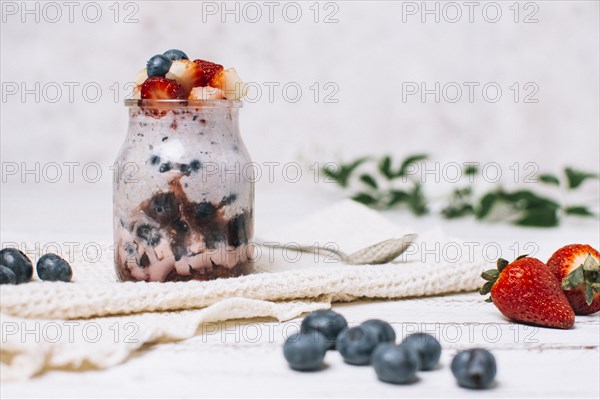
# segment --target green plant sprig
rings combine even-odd
[[[506,221],[520,226],[547,227],[558,226],[562,217],[568,215],[587,217],[597,217],[587,205],[566,205],[530,190],[519,189],[510,191],[501,186],[477,196],[473,189],[479,169],[474,165],[468,165],[464,172],[469,178],[470,185],[455,188],[446,196],[440,213],[444,218],[451,219],[472,216],[479,220]],[[349,189],[351,182],[357,180],[363,189],[350,191],[350,198],[375,209],[390,209],[404,207],[414,214],[420,216],[430,213],[432,201],[426,198],[423,184],[410,174],[410,169],[414,164],[427,161],[428,156],[424,154],[409,155],[397,164],[388,154],[377,160],[371,157],[362,157],[348,163],[340,164],[336,169],[328,165],[322,169],[323,174],[345,189]],[[545,173],[538,175],[536,184],[564,187],[566,191],[576,190],[587,180],[599,178],[598,174],[580,171],[568,167],[563,170],[563,176]],[[376,169],[377,173],[362,172],[360,167],[369,163],[372,169]]]

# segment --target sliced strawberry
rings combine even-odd
[[[204,71],[204,76],[201,82],[198,86],[208,86],[210,81],[220,72],[224,69],[222,65],[203,60],[198,59],[193,61]]]
[[[176,80],[183,87],[186,98],[192,89],[193,87],[202,86],[202,82],[204,81],[204,73],[201,67],[200,67],[195,63],[186,59],[172,61],[171,67],[166,75],[167,78]]]
[[[576,314],[581,315],[585,315],[594,313],[600,310],[600,253],[591,246],[583,244],[571,244],[558,249],[550,258],[547,263],[549,267],[562,287],[568,299]]]
[[[150,77],[143,82],[141,89],[141,98],[144,99],[164,100],[171,99],[185,99],[186,97],[183,87],[175,80],[162,77]]]

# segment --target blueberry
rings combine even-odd
[[[328,348],[327,339],[319,332],[314,331],[307,333],[297,333],[290,336],[286,340],[283,347],[284,356],[291,368],[300,371],[312,371],[321,369],[325,355]]]
[[[142,224],[137,227],[136,231],[136,235],[140,238],[144,240],[148,245],[153,247],[157,245],[160,241],[162,237],[160,233],[159,233],[157,229],[147,224]]]
[[[172,168],[170,163],[164,163],[160,165],[159,170],[160,173],[164,173],[170,171],[171,169]]]
[[[16,277],[16,283],[18,284],[30,281],[33,273],[33,267],[29,258],[22,252],[14,248],[6,248],[1,250],[0,251],[0,264],[10,269]]]
[[[248,242],[248,234],[247,236],[248,229],[246,215],[244,214],[239,214],[235,216],[235,217],[228,221],[226,229],[227,229],[227,234],[228,242],[232,247],[237,247]]]
[[[189,164],[192,170],[194,171],[198,171],[201,167],[201,162],[198,160],[192,160],[190,164]]]
[[[223,197],[220,204],[223,205],[229,205],[236,201],[237,197],[237,195],[238,194],[232,193],[228,195]]]
[[[148,60],[147,65],[147,73],[148,77],[155,77],[153,76],[164,77],[170,69],[172,62],[172,60],[165,56],[166,55],[155,55]]]
[[[211,203],[206,202],[202,202],[195,205],[195,215],[197,219],[201,221],[210,218],[214,216],[216,212],[216,207]]]
[[[451,369],[460,386],[475,389],[482,389],[488,387],[494,380],[496,373],[496,364],[494,356],[488,351],[484,349],[476,349],[478,348],[461,351],[453,358],[451,365]]]
[[[177,49],[172,49],[163,53],[163,56],[172,61],[184,59],[187,60],[189,59],[187,55],[182,51]]]
[[[301,331],[306,333],[312,331],[317,331],[324,335],[329,344],[329,348],[331,349],[335,348],[336,340],[341,331],[348,326],[346,319],[340,314],[332,310],[318,310],[311,313],[304,318],[301,325]]]
[[[364,322],[360,325],[373,331],[377,336],[380,343],[387,342],[395,342],[396,338],[395,332],[392,326],[388,323],[384,321],[377,319],[372,319]]]
[[[382,343],[377,346],[372,356],[372,362],[378,378],[382,381],[390,383],[403,384],[415,381],[419,363],[415,352],[404,345],[397,346],[392,343]]]
[[[407,336],[402,343],[415,351],[419,360],[419,370],[431,370],[437,365],[441,354],[441,345],[433,336],[425,333],[417,333]]]
[[[370,362],[372,353],[379,342],[377,337],[373,330],[360,326],[348,329],[347,327],[338,335],[336,346],[346,363],[356,365],[368,365]]]
[[[225,242],[227,234],[226,235],[225,226],[221,224],[216,221],[204,221],[209,222],[200,226],[200,230],[205,246],[209,249],[216,249],[219,242],[220,243]]]
[[[161,224],[167,224],[178,218],[180,214],[180,203],[175,194],[169,192],[167,193],[159,193],[153,196],[150,201],[148,207],[144,210],[149,217]]]
[[[13,271],[9,268],[3,265],[0,265],[0,285],[5,284],[16,284],[17,280],[16,276]]]
[[[37,274],[40,279],[46,281],[59,281],[68,282],[71,280],[73,272],[71,267],[68,262],[57,255],[52,253],[48,253],[39,258],[36,267]]]

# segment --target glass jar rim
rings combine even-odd
[[[123,104],[127,107],[132,107],[149,108],[153,107],[182,108],[242,108],[244,103],[240,100],[202,100],[192,99],[190,100],[186,99],[182,100],[172,99],[161,100],[147,99],[125,99]]]

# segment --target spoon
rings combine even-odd
[[[328,247],[314,246],[304,246],[295,244],[291,245],[283,245],[271,243],[259,243],[262,245],[273,248],[289,249],[302,252],[318,253],[325,252],[329,253],[345,264],[353,265],[368,264],[382,264],[387,263],[393,260],[403,253],[413,243],[417,236],[416,234],[407,234],[401,237],[388,239],[363,248],[349,255],[339,250]]]

